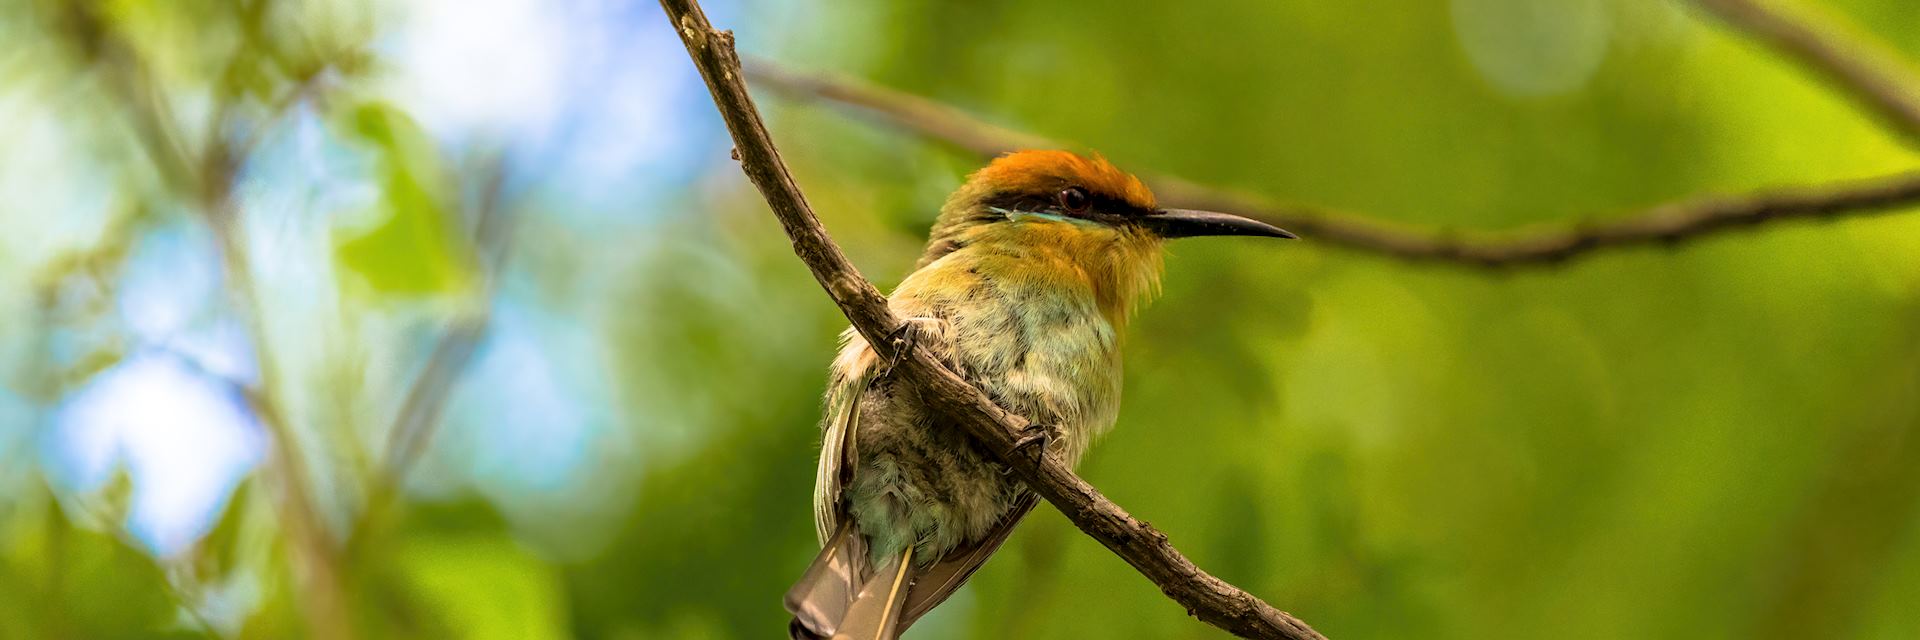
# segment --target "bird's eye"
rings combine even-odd
[[[1067,213],[1085,213],[1091,205],[1091,199],[1086,190],[1077,186],[1064,189],[1058,193],[1059,204]]]

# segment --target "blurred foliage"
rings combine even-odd
[[[3,611],[9,624],[0,630],[6,638],[102,637],[197,637],[190,622],[178,620],[173,593],[162,570],[139,549],[101,529],[111,529],[114,523],[67,512],[50,496],[40,491],[34,495],[18,496],[19,503],[7,515],[3,570],[0,574],[12,595]],[[126,493],[124,480],[103,490],[103,496]]]
[[[432,140],[406,114],[389,105],[369,104],[354,108],[350,114],[352,135],[372,146],[385,161],[379,186],[384,195],[379,225],[362,235],[348,239],[339,245],[337,260],[377,292],[414,295],[455,290],[468,286],[472,278],[467,251],[449,218],[452,212],[439,198],[449,190],[438,186],[442,176],[435,157]]]
[[[717,119],[655,7],[621,8],[610,34],[656,44],[653,57],[617,61],[685,91],[656,98],[687,136],[657,166],[592,198],[540,147],[449,134],[395,68],[418,3],[239,0],[0,0],[0,114],[15,145],[0,154],[0,303],[15,311],[0,340],[0,638],[769,638],[785,626],[778,598],[814,553],[809,503],[820,390],[840,320],[726,155]],[[1565,266],[1493,275],[1316,247],[1224,241],[1172,245],[1164,296],[1131,327],[1122,423],[1081,470],[1116,501],[1160,527],[1199,564],[1340,638],[1920,637],[1920,216],[1899,216],[1782,226],[1676,246],[1611,252]],[[1909,167],[1915,158],[1844,101],[1763,49],[1666,0],[1454,0],[1383,7],[1303,0],[1190,3],[983,0],[965,3],[719,3],[708,8],[749,50],[802,68],[840,70],[959,105],[994,121],[1099,149],[1120,164],[1423,226],[1490,229],[1569,223],[1691,194],[1873,175]],[[98,487],[62,481],[64,408],[128,357],[175,351],[227,394],[258,393],[274,443],[186,548],[159,553],[133,527],[141,489],[120,470]],[[915,629],[920,638],[1218,638],[1049,509],[1038,510],[970,587]],[[961,155],[848,119],[830,107],[762,99],[787,159],[836,238],[883,288],[910,268],[938,203],[973,165]],[[489,332],[416,468],[390,475],[384,445],[437,339],[473,297],[495,305]],[[1903,0],[1836,0],[1819,7],[1920,61],[1920,8]],[[128,291],[145,278],[195,306],[156,338]],[[516,210],[504,268],[483,254],[489,206]],[[649,142],[557,128],[539,133],[596,154]],[[201,334],[243,342],[239,368],[202,354]],[[238,266],[251,278],[212,277],[215,294],[193,294],[193,272]],[[176,243],[192,268],[140,258],[154,243]],[[504,148],[504,181],[485,168]]]

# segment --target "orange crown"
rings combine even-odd
[[[971,176],[972,182],[983,182],[1001,190],[1033,192],[1045,192],[1078,185],[1093,192],[1122,200],[1132,206],[1149,209],[1156,208],[1156,200],[1150,189],[1137,178],[1117,168],[1097,154],[1088,157],[1065,151],[1053,150],[1022,150],[1000,156]]]

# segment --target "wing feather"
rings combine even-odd
[[[814,495],[814,513],[817,537],[825,545],[838,529],[845,512],[841,494],[858,459],[854,435],[860,416],[860,405],[871,377],[875,357],[865,340],[850,328],[843,335],[843,347],[833,366],[822,425],[823,435]]]

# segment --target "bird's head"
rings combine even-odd
[[[1201,236],[1250,236],[1294,238],[1294,234],[1268,224],[1232,214],[1159,207],[1151,190],[1137,178],[1117,168],[1098,155],[1090,157],[1058,150],[1029,150],[1005,154],[978,171],[948,200],[935,227],[929,251],[943,253],[967,244],[971,236],[991,235],[1004,240],[1032,234],[1034,240],[1157,240]],[[1075,234],[1089,236],[1083,239],[1072,238]]]
[[[922,266],[965,247],[974,246],[1033,257],[1035,270],[1068,268],[1086,275],[1096,290],[1123,310],[1131,300],[1150,291],[1158,279],[1162,241],[1195,236],[1249,236],[1293,238],[1294,234],[1262,222],[1230,214],[1160,207],[1147,185],[1098,156],[1084,156],[1065,151],[1031,150],[1005,154],[976,172],[948,199],[933,229]]]

